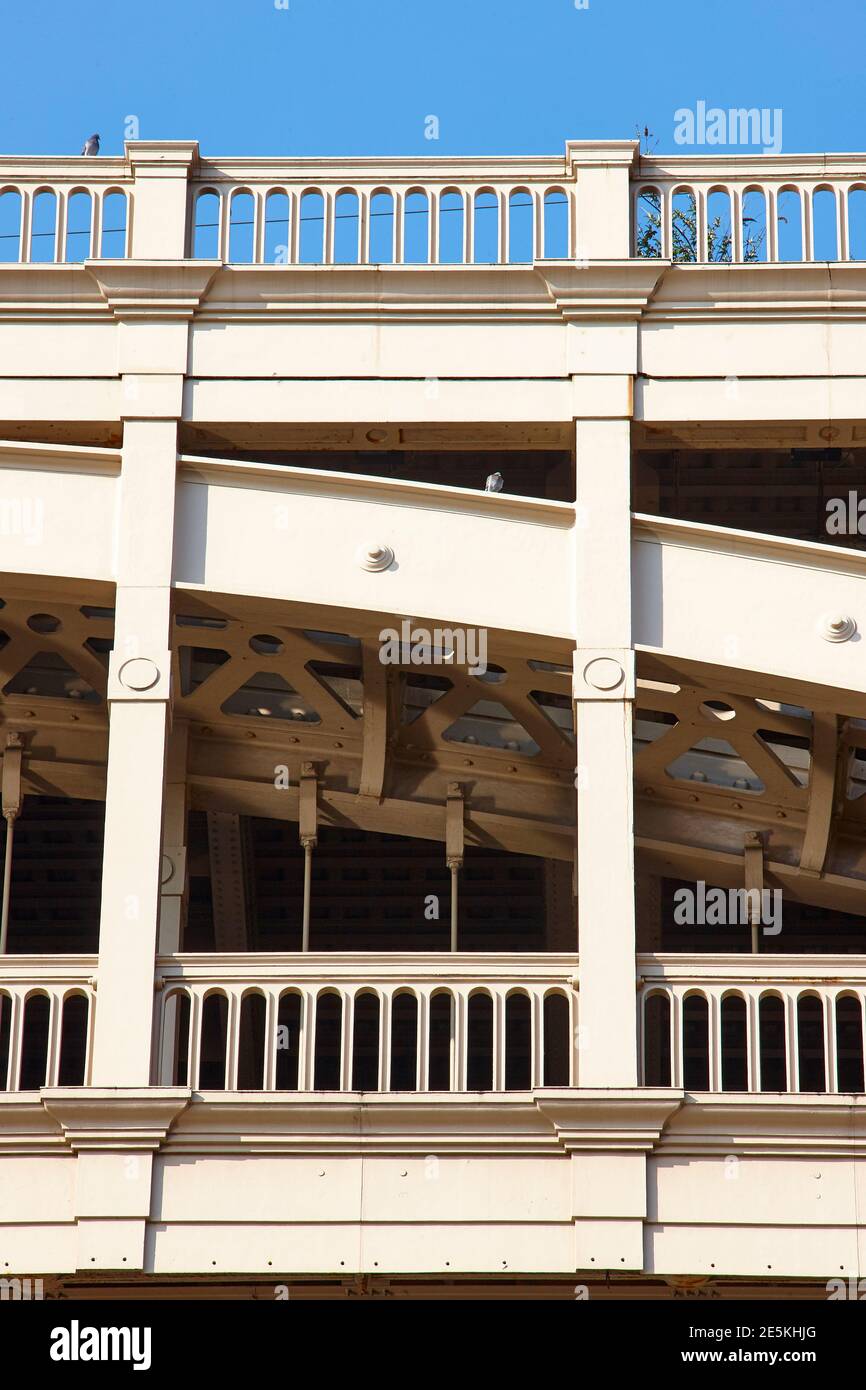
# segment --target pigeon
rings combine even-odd
[[[485,487],[485,492],[498,492],[502,491],[504,484],[503,476],[497,471],[487,476]]]
[[[99,134],[94,134],[85,141],[81,151],[81,155],[86,156],[94,156],[98,155],[100,146],[100,138]]]

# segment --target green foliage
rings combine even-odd
[[[732,239],[730,223],[718,216],[707,226],[707,256],[698,257],[697,222],[695,210],[693,206],[689,211],[675,210],[672,219],[672,260],[676,263],[693,263],[699,259],[717,263],[731,262],[732,257]],[[661,216],[658,197],[647,193],[641,193],[641,204],[645,214],[637,239],[637,253],[640,258],[659,258],[661,254]],[[753,228],[754,218],[744,218],[743,262],[758,262],[766,230]]]

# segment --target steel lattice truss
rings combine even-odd
[[[252,616],[238,600],[217,608],[189,595],[178,598],[173,640],[174,720],[187,726],[190,804],[201,809],[298,819],[298,785],[304,769],[318,776],[322,822],[443,840],[445,800],[456,785],[465,799],[467,842],[570,860],[572,853],[576,770],[569,646],[512,634],[490,632],[485,670],[458,665],[448,636],[398,651],[396,660],[382,663],[382,625],[368,615],[287,614],[285,605],[259,600]],[[762,694],[732,693],[684,670],[675,681],[640,677],[634,715],[637,848],[654,870],[737,881],[745,832],[761,833],[769,867],[794,876],[785,888],[810,900],[861,910],[866,878],[866,722],[809,710]],[[37,599],[9,596],[0,610],[0,681],[3,723],[25,734],[27,791],[98,798],[105,795],[108,718],[105,695],[114,616],[107,606],[58,603],[46,593]]]

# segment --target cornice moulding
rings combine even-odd
[[[831,177],[858,179],[866,177],[866,153],[849,153],[763,154],[752,151],[744,154],[638,155],[635,160],[633,177],[636,182],[651,182],[652,178],[685,180],[689,177],[716,181],[720,184],[746,178],[759,182],[768,176],[774,180],[789,178],[793,182],[807,178]]]
[[[83,267],[96,283],[105,301],[116,318],[191,319],[195,313],[221,263],[215,260],[153,261],[117,260],[86,260]]]
[[[277,320],[430,321],[487,322],[498,317],[513,322],[589,319],[618,320],[640,318],[669,262],[633,259],[601,262],[564,261],[502,266],[451,265],[415,266],[400,265],[342,266],[222,266],[214,278],[198,318],[259,320],[263,314]]]
[[[39,1099],[46,1112],[61,1125],[67,1143],[74,1151],[91,1150],[133,1149],[151,1151],[159,1149],[173,1123],[190,1102],[191,1092],[183,1088],[72,1088],[42,1088]]]
[[[671,1119],[658,1145],[657,1156],[664,1159],[675,1156],[725,1158],[733,1152],[738,1156],[833,1158],[854,1159],[866,1155],[866,1096],[859,1094],[718,1094],[686,1092],[684,1104]]]
[[[689,320],[718,322],[738,319],[752,323],[762,320],[798,320],[816,318],[866,317],[866,262],[773,262],[747,265],[730,263],[671,264],[653,261],[665,265],[665,273],[661,275],[647,312],[647,322]]]

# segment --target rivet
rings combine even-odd
[[[777,819],[787,819],[787,814],[783,811],[777,811]]]
[[[389,568],[395,559],[393,549],[383,542],[376,542],[361,546],[357,552],[356,557],[359,565],[364,569],[371,572],[381,572]]]
[[[858,631],[856,621],[850,616],[838,613],[823,616],[819,623],[818,630],[823,639],[835,643],[846,642]]]

